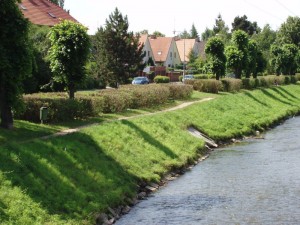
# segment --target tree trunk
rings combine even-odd
[[[6,104],[2,101],[1,106],[1,122],[0,126],[7,129],[12,129],[13,127],[13,117],[11,107]]]
[[[75,97],[75,85],[73,84],[69,84],[69,88],[68,86],[69,92],[69,99],[74,99]]]

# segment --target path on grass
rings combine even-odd
[[[153,115],[166,112],[173,111],[184,108],[193,104],[198,103],[209,101],[213,99],[215,99],[211,97],[209,97],[197,101],[187,102],[185,102],[177,106],[163,110],[159,111],[153,112],[137,115],[125,117],[121,117],[117,119],[114,119],[101,122],[97,123],[94,123],[82,126],[75,128],[63,130],[59,132],[49,135],[40,138],[43,139],[48,139],[53,137],[62,136],[80,131],[81,129],[93,126],[103,124],[101,123],[106,123],[119,120],[126,120],[141,117],[146,116]]]

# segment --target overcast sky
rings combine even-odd
[[[70,10],[70,14],[74,17],[81,23],[89,28],[89,34],[94,34],[101,25],[105,24],[105,21],[114,10],[117,7],[124,16],[127,15],[130,26],[128,30],[136,32],[146,29],[151,33],[157,30],[168,36],[173,36],[173,30],[180,31],[186,30],[190,32],[193,22],[199,34],[205,31],[206,27],[212,29],[215,23],[215,20],[220,12],[227,25],[231,30],[231,24],[236,16],[241,16],[246,15],[251,22],[256,21],[261,28],[266,24],[270,24],[273,29],[277,30],[283,22],[285,22],[288,16],[300,16],[300,0],[205,0],[186,0],[182,1],[170,0],[152,0],[148,1],[126,0],[65,0],[65,8]]]

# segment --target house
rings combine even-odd
[[[180,64],[181,63],[179,54],[175,41],[176,40],[172,37],[156,37],[155,35],[151,35],[148,39],[149,39],[150,45],[152,49],[155,64],[158,65],[168,67],[175,67],[175,66]]]
[[[32,23],[38,25],[53,26],[57,24],[62,20],[70,20],[76,22],[77,22],[69,13],[60,7],[53,3],[47,0],[22,0],[21,3],[18,3],[21,10],[25,18],[26,18]]]
[[[179,52],[180,58],[182,63],[188,63],[189,61],[189,55],[192,50],[197,57],[200,56],[205,57],[204,49],[205,45],[205,43],[200,41],[198,38],[194,39],[178,39],[177,37],[176,42],[176,44]]]
[[[145,55],[143,59],[143,63],[146,64],[148,64],[149,60],[152,59],[154,63],[154,58],[151,46],[149,40],[148,35],[146,34],[142,35],[141,35],[139,40],[140,44],[143,44],[144,45],[143,50],[144,55]]]

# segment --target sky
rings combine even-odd
[[[129,24],[129,31],[138,32],[144,30],[148,30],[150,34],[155,31],[159,31],[169,37],[173,36],[174,29],[177,34],[185,30],[190,31],[193,24],[194,24],[200,36],[205,30],[207,26],[211,30],[215,24],[215,20],[220,13],[228,28],[231,29],[231,25],[235,17],[246,15],[251,22],[257,22],[259,27],[269,24],[273,30],[278,30],[281,24],[285,22],[288,16],[300,16],[300,0],[204,0],[186,0],[182,1],[170,0],[152,0],[148,1],[126,0],[65,0],[65,9],[70,10],[70,14],[81,23],[89,28],[88,34],[94,34],[100,26],[105,25],[105,21],[115,9],[117,7],[123,16],[127,15]]]

